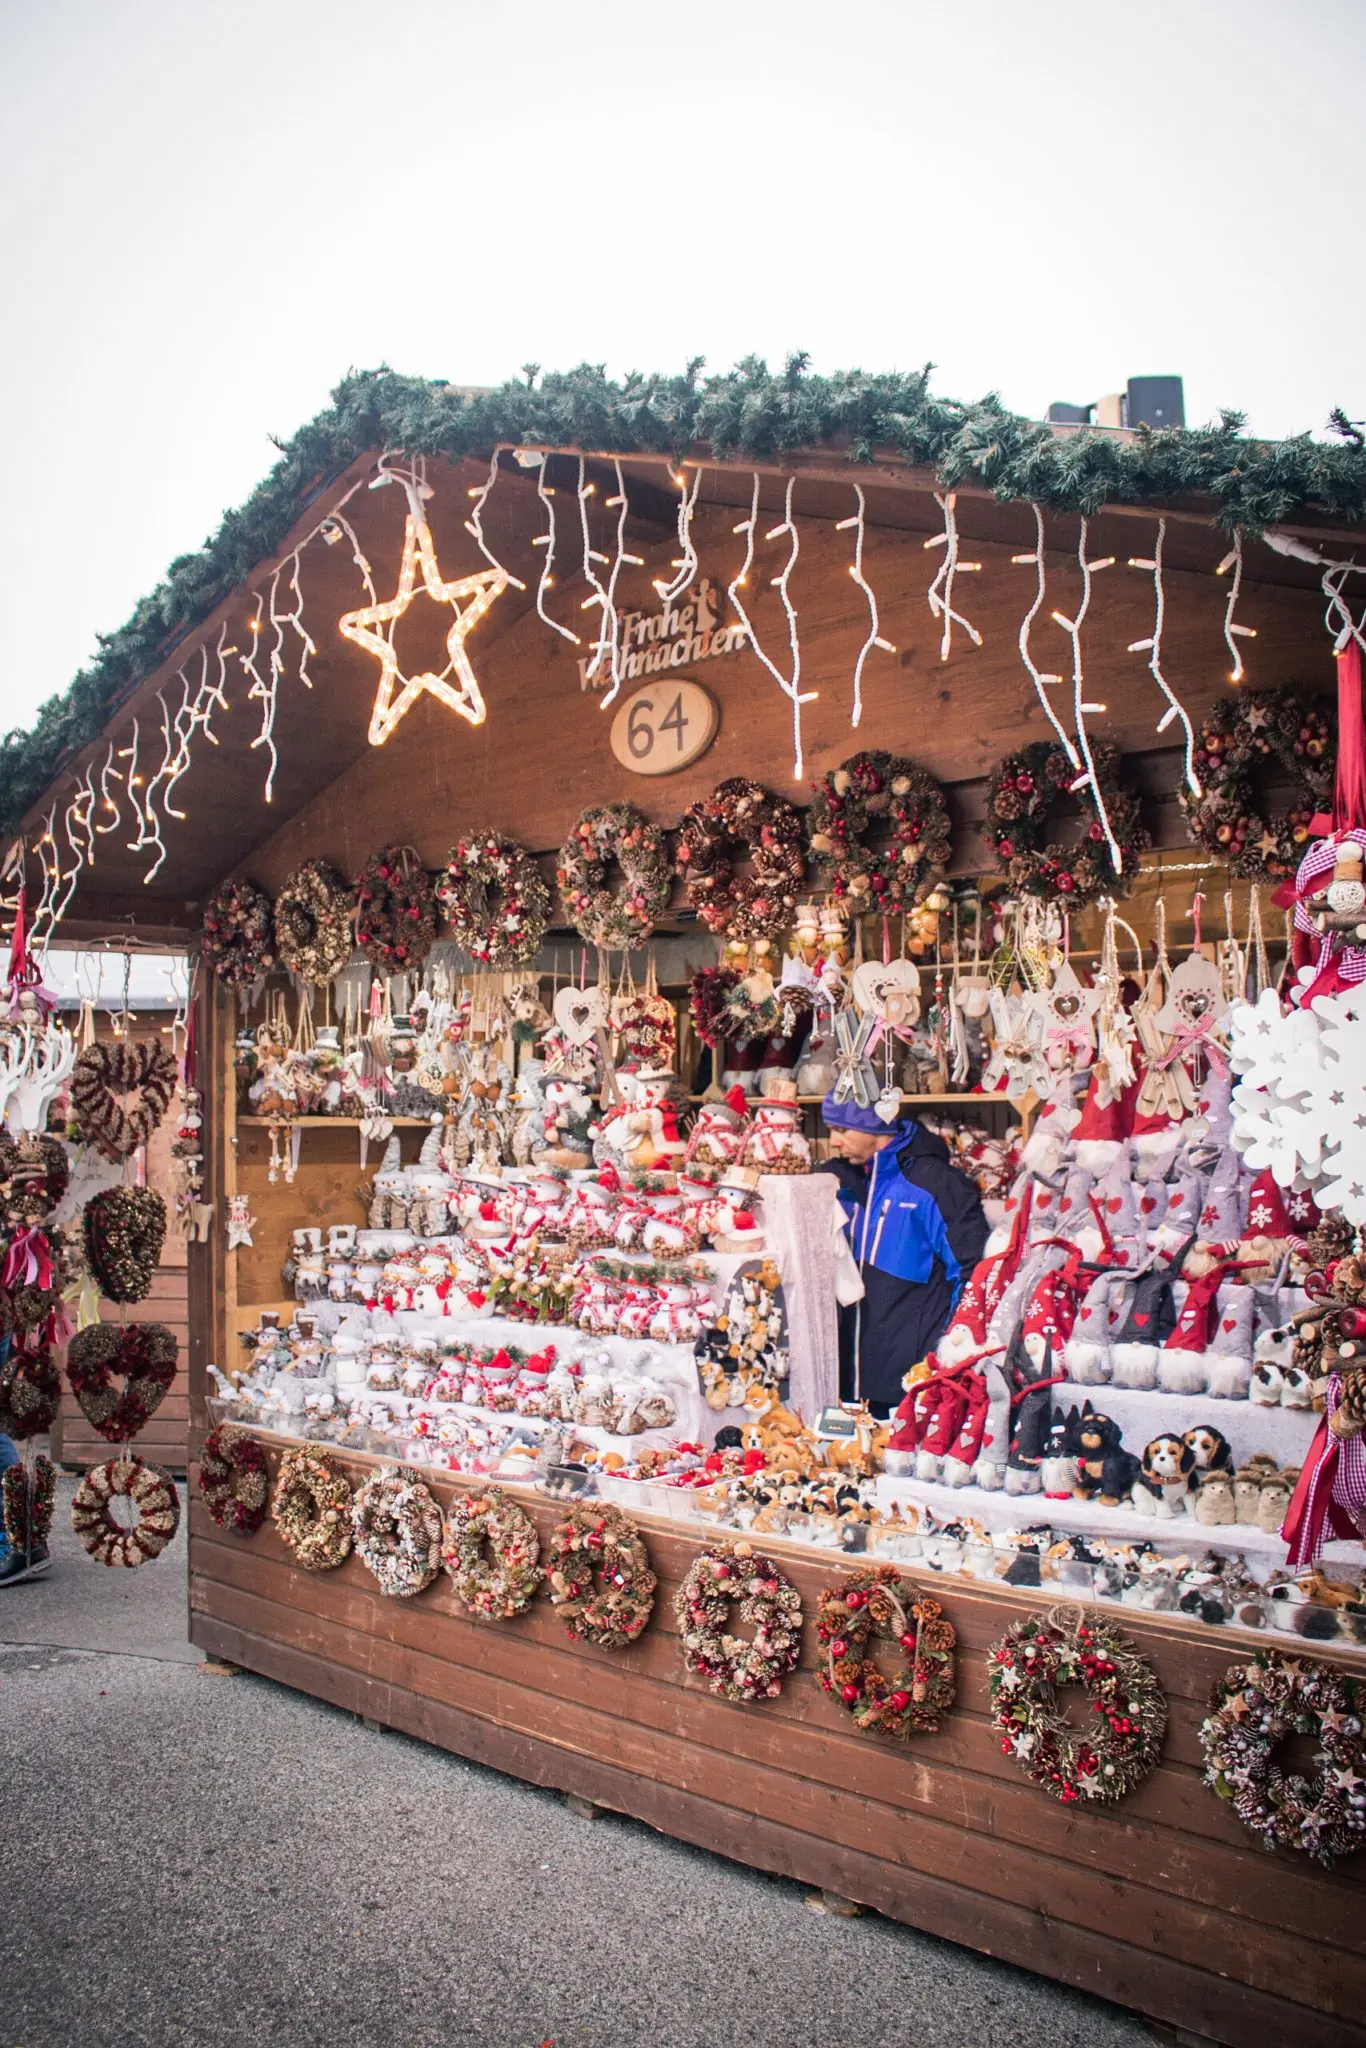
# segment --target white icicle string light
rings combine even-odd
[[[796,612],[790,597],[789,580],[799,555],[799,537],[792,513],[794,478],[789,477],[786,490],[784,520],[765,535],[770,541],[787,535],[791,542],[788,559],[781,573],[770,581],[778,589],[787,619],[791,662],[791,679],[784,675],[760,645],[747,609],[737,592],[746,585],[753,565],[760,498],[760,476],[754,471],[750,517],[734,525],[733,532],[746,534],[745,556],[739,571],[728,587],[728,598],[740,621],[749,646],[792,704],[793,718],[794,762],[793,780],[801,781],[804,771],[800,705],[816,699],[817,692],[800,692],[800,649]]]
[[[607,564],[609,557],[593,548],[588,516],[588,500],[596,494],[596,485],[586,478],[586,458],[580,454],[578,461],[577,496],[582,542],[582,566],[584,576],[590,587],[590,595],[582,601],[580,609],[586,611],[596,607],[599,612],[594,648],[586,664],[586,678],[589,684],[600,684],[603,656],[612,657],[616,625],[608,601],[607,589],[597,574],[596,564]],[[615,661],[611,670],[615,681]]]
[[[1352,638],[1366,654],[1366,611],[1360,622],[1355,620],[1344,594],[1346,580],[1351,574],[1366,575],[1366,562],[1350,561],[1326,556],[1294,534],[1270,527],[1260,536],[1268,546],[1285,557],[1314,565],[1323,569],[1321,585],[1326,602],[1325,624],[1334,641],[1334,653],[1340,652]]]
[[[934,493],[944,519],[944,533],[932,536],[922,544],[927,551],[943,546],[946,551],[926,597],[933,617],[942,618],[941,660],[947,660],[951,649],[954,624],[961,626],[976,647],[983,646],[982,634],[953,606],[954,581],[958,574],[980,572],[981,562],[964,562],[959,557],[959,539],[956,521],[956,493]]]
[[[1035,566],[1037,576],[1035,597],[1021,624],[1018,641],[1022,662],[1030,676],[1040,704],[1072,768],[1080,769],[1082,762],[1070,735],[1059,719],[1050,701],[1047,686],[1062,684],[1061,675],[1041,672],[1032,658],[1030,637],[1033,624],[1046,599],[1046,571],[1044,522],[1041,508],[1036,502],[1032,506],[1036,527],[1036,545],[1033,552],[1017,554],[1011,557],[1013,564]]]
[[[140,746],[140,721],[134,717],[131,745],[119,750],[119,757],[128,761],[129,765],[123,777],[138,828],[138,837],[127,845],[130,851],[140,851],[148,842],[149,835],[141,799],[138,793],[143,781],[138,765]]]
[[[60,865],[57,860],[53,830],[55,811],[55,804],[47,815],[43,832],[36,845],[42,876],[42,888],[39,901],[32,918],[29,933],[29,945],[34,952],[40,951],[46,942],[46,929],[55,895],[56,884],[60,879]],[[52,864],[49,866],[48,847],[52,847]]]
[[[1050,616],[1069,636],[1072,646],[1073,704],[1076,735],[1085,768],[1070,786],[1074,791],[1089,785],[1096,810],[1116,873],[1123,870],[1123,855],[1112,829],[1097,775],[1086,725],[1086,715],[1104,713],[1107,707],[1100,703],[1084,701],[1084,679],[1080,633],[1091,601],[1091,581],[1094,574],[1113,565],[1115,557],[1100,558],[1092,563],[1087,556],[1088,520],[1084,514],[1080,520],[1078,556],[1082,579],[1082,599],[1074,616],[1070,619],[1056,609]]]
[[[1234,545],[1218,565],[1216,574],[1222,576],[1232,569],[1232,580],[1225,610],[1224,635],[1233,665],[1229,680],[1235,684],[1242,681],[1246,673],[1237,639],[1256,637],[1256,629],[1235,622],[1235,612],[1240,594],[1243,571],[1243,529],[1237,528],[1234,533]]]
[[[73,833],[73,812],[79,800],[80,790],[78,786],[77,796],[68,803],[63,814],[63,828],[72,859],[69,871],[63,869],[54,836],[53,853],[57,868],[57,884],[60,894],[54,893],[48,935],[49,940],[56,931],[66,913],[85,862]]]
[[[1162,670],[1162,640],[1165,622],[1165,589],[1163,577],[1163,554],[1167,522],[1164,516],[1158,520],[1153,558],[1129,558],[1128,566],[1152,572],[1154,586],[1155,612],[1152,637],[1129,644],[1129,652],[1148,652],[1150,670],[1169,706],[1157,723],[1157,733],[1162,734],[1174,719],[1179,719],[1183,729],[1184,743],[1184,778],[1191,793],[1199,799],[1203,790],[1194,765],[1195,734],[1190,717],[1167,681]]]
[[[535,597],[536,611],[542,622],[575,646],[582,645],[580,636],[550,616],[545,608],[545,594],[554,584],[553,573],[556,547],[555,492],[546,482],[547,455],[542,455],[537,470],[537,495],[545,511],[547,523],[546,533],[533,539],[532,546],[546,548]]]
[[[298,679],[307,688],[312,689],[312,680],[308,672],[308,661],[317,654],[317,646],[304,625],[302,616],[303,598],[300,582],[301,549],[295,549],[286,564],[282,564],[272,580],[270,599],[270,617],[272,626],[281,632],[286,625],[292,628],[300,642]],[[277,597],[280,580],[287,566],[289,573],[286,581],[294,603],[288,610],[277,610]]]
[[[698,573],[699,562],[691,531],[693,518],[702,479],[702,470],[700,466],[694,473],[690,489],[686,471],[670,471],[671,479],[681,492],[676,523],[681,553],[670,563],[675,573],[671,580],[654,579],[653,586],[663,608],[671,606],[690,589]]]
[[[121,809],[117,799],[110,793],[109,780],[111,773],[118,779],[122,780],[121,772],[113,766],[115,755],[114,741],[110,739],[106,759],[100,772],[100,803],[103,810],[111,815],[108,823],[96,825],[95,831],[98,836],[105,836],[118,829],[121,821]]]
[[[851,725],[856,728],[862,721],[862,674],[869,653],[875,649],[891,653],[896,653],[895,645],[881,636],[879,612],[875,592],[863,572],[863,552],[865,537],[865,495],[861,485],[853,484],[858,509],[854,515],[836,523],[836,531],[855,530],[854,557],[849,573],[863,594],[869,610],[869,630],[856,658],[853,674],[853,697]]]
[[[605,502],[618,513],[615,549],[605,593],[602,617],[606,621],[610,620],[610,654],[611,684],[600,703],[600,709],[606,709],[618,695],[624,675],[620,637],[620,617],[616,601],[616,589],[623,566],[643,566],[643,558],[625,551],[625,531],[629,505],[620,459],[614,463],[617,492]]]
[[[172,723],[164,689],[157,693],[161,714],[163,749],[162,761],[148,782],[142,808],[145,839],[139,843],[155,849],[155,859],[143,879],[145,884],[150,881],[164,863],[167,852],[156,815],[156,794],[161,782],[171,769],[174,761]]]
[[[273,783],[278,763],[278,753],[273,732],[276,708],[276,677],[268,679],[261,674],[257,662],[264,621],[265,599],[261,591],[254,592],[255,609],[252,619],[248,622],[246,651],[238,654],[239,664],[252,678],[247,701],[259,700],[262,705],[261,730],[249,744],[253,751],[263,746],[269,750],[269,766],[264,789],[264,800],[268,805],[273,799]]]
[[[469,494],[473,502],[471,517],[465,521],[466,530],[473,536],[486,561],[505,578],[508,584],[519,590],[525,590],[525,583],[513,575],[490,549],[484,535],[482,521],[483,511],[497,480],[500,466],[499,458],[503,450],[501,445],[493,450],[488,477],[483,486],[471,488]]]

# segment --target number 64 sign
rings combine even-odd
[[[616,760],[632,773],[648,776],[668,775],[689,765],[710,747],[719,725],[720,706],[708,690],[690,679],[669,679],[647,685],[624,702],[614,716],[609,740]]]

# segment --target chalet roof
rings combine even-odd
[[[751,358],[726,374],[703,378],[699,361],[677,376],[632,375],[617,384],[598,365],[542,376],[535,366],[495,391],[477,391],[382,370],[351,374],[336,388],[329,406],[282,445],[280,460],[243,506],[229,512],[201,550],[181,557],[65,691],[42,706],[31,730],[10,732],[0,744],[0,824],[10,831],[32,810],[61,768],[100,734],[110,716],[232,592],[281,549],[302,517],[362,456],[387,449],[457,461],[505,444],[574,451],[756,463],[799,470],[845,463],[853,476],[892,462],[922,472],[922,485],[970,487],[998,498],[1093,514],[1103,506],[1192,504],[1225,528],[1252,532],[1294,519],[1352,525],[1366,520],[1366,455],[1358,435],[1324,443],[1303,435],[1274,443],[1244,437],[1241,416],[1227,412],[1211,427],[1119,435],[1103,430],[1059,431],[1009,412],[993,394],[973,404],[938,397],[930,389],[929,367],[911,373],[815,375],[796,357],[780,373]]]

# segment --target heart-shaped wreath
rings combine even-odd
[[[72,1337],[67,1354],[67,1376],[75,1398],[91,1426],[110,1442],[128,1441],[142,1429],[156,1411],[176,1376],[177,1340],[166,1326],[154,1322],[120,1326],[92,1324]],[[112,1382],[115,1375],[123,1376],[126,1385],[120,1390]]]
[[[158,1192],[149,1188],[115,1187],[97,1193],[86,1203],[83,1213],[84,1240],[90,1271],[105,1297],[120,1304],[141,1301],[150,1291],[153,1274],[160,1258],[167,1226],[166,1202]]]
[[[89,1047],[77,1058],[69,1090],[80,1134],[110,1160],[122,1161],[150,1139],[165,1117],[178,1081],[176,1062],[167,1049],[154,1040],[121,1040]],[[119,1101],[120,1096],[135,1098],[128,1108]]]
[[[50,1431],[59,1410],[61,1394],[60,1378],[49,1345],[32,1346],[15,1342],[0,1369],[0,1433],[20,1442]]]
[[[65,1195],[70,1179],[69,1155],[59,1139],[39,1134],[24,1134],[17,1139],[0,1133],[0,1183],[3,1187],[3,1206],[11,1219],[24,1223],[38,1223],[52,1213]]]

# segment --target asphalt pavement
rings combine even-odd
[[[583,1820],[560,1798],[361,1721],[264,1680],[207,1669],[186,1638],[185,1538],[138,1572],[110,1571],[86,1558],[65,1521],[72,1481],[62,1481],[52,1573],[0,1596],[0,2048],[439,2048],[1019,2048],[1153,2048],[1153,2029],[1117,2008],[874,1916],[845,1920],[809,1911],[806,1887],[761,1875],[618,1818]]]

